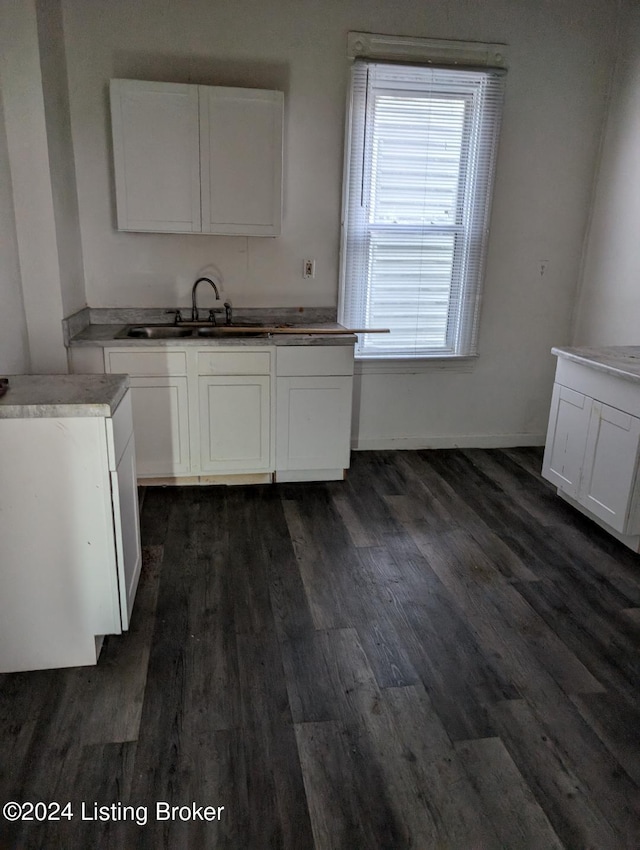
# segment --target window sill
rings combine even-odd
[[[470,373],[474,370],[477,359],[477,355],[472,356],[440,358],[436,357],[423,358],[385,359],[355,359],[354,374],[385,374],[389,373],[404,374],[413,374],[431,372],[447,372]]]

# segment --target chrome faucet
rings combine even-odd
[[[191,322],[198,322],[198,312],[196,292],[199,283],[203,281],[210,283],[214,290],[216,298],[216,300],[220,300],[220,297],[218,289],[214,281],[206,277],[201,277],[196,280],[192,288],[192,307]],[[210,320],[213,316],[213,320],[216,320],[212,310],[210,312]]]

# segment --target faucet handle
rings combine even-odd
[[[228,300],[224,302],[225,318],[225,322],[227,326],[232,324],[232,303]]]
[[[183,321],[180,309],[169,309],[165,310],[165,314],[171,314],[175,316],[174,322],[177,324],[181,323]]]

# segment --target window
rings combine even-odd
[[[360,334],[356,355],[361,358],[410,358],[471,356],[477,352],[477,327],[504,76],[502,71],[402,65],[358,59],[353,66],[350,109],[348,119],[341,280],[340,320],[349,327],[390,327],[391,334]]]

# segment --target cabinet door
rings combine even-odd
[[[198,93],[197,86],[127,80],[111,80],[111,104],[118,229],[136,231],[201,232]]]
[[[98,417],[0,419],[0,443],[2,450],[0,505],[0,672],[94,664],[96,660],[95,636],[121,632],[116,570],[111,483],[108,462],[105,419]]]
[[[283,96],[282,92],[235,88],[200,86],[199,90],[200,104],[200,136],[202,191],[202,232],[264,236],[280,235],[282,211],[282,166]]]
[[[257,472],[270,470],[270,378],[266,376],[200,376],[199,382],[201,470],[210,473]]]
[[[112,495],[113,505],[121,621],[123,630],[128,630],[142,563],[140,542],[135,450],[134,436],[132,434],[116,468],[112,475]]]
[[[315,470],[348,468],[350,461],[350,441],[352,390],[352,378],[348,376],[280,377],[277,382],[276,470]]]
[[[558,384],[554,384],[548,429],[543,464],[542,475],[570,496],[577,498],[584,461],[587,436],[592,401],[589,397]]]
[[[169,476],[190,472],[189,426],[187,377],[165,376],[161,377],[130,377],[130,383],[132,396],[134,429],[138,477]]]
[[[621,533],[638,534],[638,529],[630,526],[628,520],[635,488],[640,432],[640,419],[597,401],[593,401],[586,444],[585,461],[579,497],[579,501],[593,514]]]

